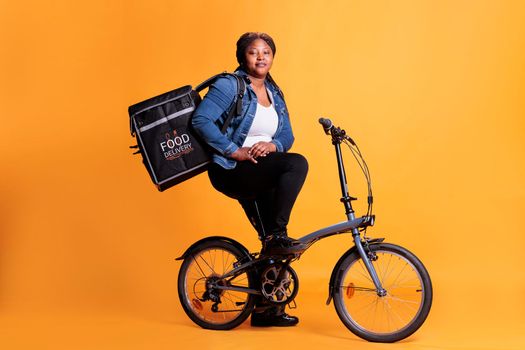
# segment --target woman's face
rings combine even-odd
[[[245,56],[246,58],[246,69],[249,74],[254,77],[259,78],[265,78],[271,67],[273,62],[273,54],[272,50],[268,44],[264,40],[260,39],[256,39],[250,44],[246,50]]]

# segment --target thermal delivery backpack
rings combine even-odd
[[[229,73],[223,73],[214,76],[203,82],[194,89],[189,85],[170,91],[133,105],[129,107],[130,125],[131,135],[137,139],[137,145],[131,148],[138,148],[137,153],[142,154],[143,162],[152,180],[159,191],[163,191],[196,175],[206,170],[208,165],[211,161],[212,150],[203,142],[192,128],[191,121],[193,113],[201,101],[199,92],[209,86],[218,78],[222,76],[234,76],[237,80],[237,96],[229,110],[225,121],[220,130],[224,134],[233,116],[242,114],[242,100],[245,89],[245,81],[237,75]]]

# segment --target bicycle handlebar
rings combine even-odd
[[[324,130],[327,135],[329,134],[331,129],[333,126],[333,124],[331,120],[330,119],[326,119],[322,117],[320,119],[319,117],[319,122],[323,127]]]
[[[355,142],[353,141],[351,137],[346,134],[346,131],[338,127],[334,126],[331,120],[330,119],[321,117],[320,119],[319,117],[319,122],[323,127],[324,130],[327,135],[331,135],[332,136],[332,140],[339,140],[340,143],[343,139],[349,141],[352,145],[356,146]]]

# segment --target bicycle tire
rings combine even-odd
[[[221,239],[204,242],[193,249],[184,260],[179,271],[178,280],[178,293],[181,304],[188,317],[195,323],[205,329],[222,330],[227,330],[237,327],[247,319],[254,307],[254,296],[248,293],[225,290],[212,292],[221,300],[216,304],[217,310],[213,311],[212,307],[215,302],[211,300],[205,300],[204,293],[210,289],[206,286],[206,282],[231,270],[235,262],[247,258],[246,254],[232,244]],[[250,273],[245,272],[231,280],[237,285],[254,289],[254,280]],[[228,283],[224,279],[221,283]]]
[[[388,343],[395,342],[406,338],[419,329],[426,319],[430,311],[433,296],[431,280],[427,270],[419,259],[407,249],[393,244],[382,243],[369,246],[379,259],[372,261],[383,287],[387,291],[387,295],[383,297],[378,296],[374,285],[357,251],[347,257],[342,263],[335,279],[334,297],[334,306],[339,317],[346,327],[356,335],[368,341]]]

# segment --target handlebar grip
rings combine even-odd
[[[323,127],[324,130],[326,134],[329,134],[330,130],[333,126],[332,122],[330,119],[324,118],[320,117],[322,118],[319,118],[319,122]]]

